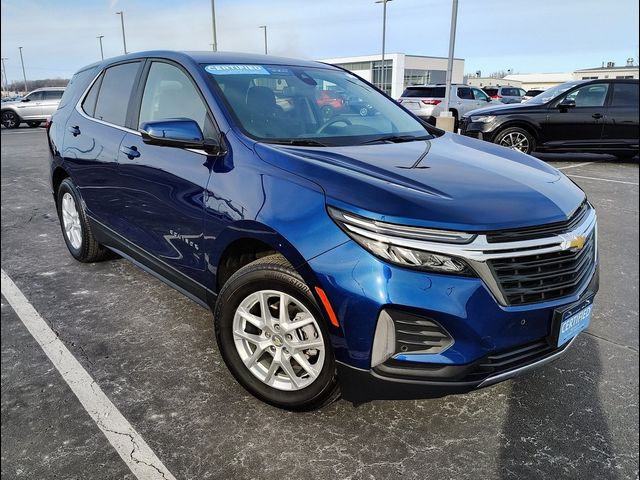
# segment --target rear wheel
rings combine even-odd
[[[319,408],[338,398],[339,394],[335,368],[335,362],[329,341],[329,333],[311,291],[298,274],[281,255],[272,255],[257,260],[242,268],[227,281],[220,292],[214,313],[216,337],[224,361],[235,378],[242,386],[259,399],[277,407],[290,410],[309,410]]]
[[[18,128],[21,122],[20,117],[14,112],[10,111],[6,111],[1,113],[1,121],[5,128],[12,129]]]
[[[42,122],[40,121],[31,121],[27,122],[27,125],[32,128],[35,128],[40,126]]]
[[[57,208],[64,239],[70,253],[78,261],[87,263],[100,261],[112,257],[111,252],[96,241],[91,230],[78,190],[69,178],[65,178],[61,183],[57,192]]]
[[[535,149],[535,139],[531,133],[524,129],[517,127],[511,127],[505,129],[497,134],[494,140],[496,144],[515,150],[528,154],[532,153]]]

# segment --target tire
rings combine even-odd
[[[515,127],[510,127],[501,131],[495,136],[494,141],[496,144],[522,152],[526,154],[530,154],[535,150],[536,144],[535,139],[531,133],[523,128]]]
[[[21,121],[20,117],[14,112],[10,110],[8,110],[1,113],[1,117],[0,122],[8,129],[15,129],[19,128]]]
[[[317,409],[334,401],[339,397],[339,387],[337,382],[335,361],[329,340],[329,332],[310,289],[282,255],[275,254],[257,260],[238,270],[222,287],[214,311],[216,341],[225,363],[236,380],[249,392],[259,399],[278,408],[295,411],[304,411]],[[283,293],[287,299],[286,321],[281,315],[280,306]],[[297,320],[309,323],[292,331],[290,323]],[[301,342],[313,342],[315,349],[302,350]],[[296,358],[301,358],[301,363],[296,362]],[[244,339],[251,334],[251,340]],[[276,358],[283,362],[277,363]]]
[[[40,126],[42,122],[40,121],[29,121],[28,120],[27,125],[32,128],[36,128]]]
[[[454,122],[453,133],[458,133],[459,125],[459,118],[458,111],[454,109],[452,109],[450,110],[454,118]]]
[[[98,262],[113,257],[111,251],[102,246],[95,240],[88,221],[80,195],[75,185],[69,178],[65,178],[61,183],[56,193],[57,206],[57,210],[64,239],[70,253],[77,260],[84,263]]]

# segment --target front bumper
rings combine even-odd
[[[460,134],[473,138],[490,142],[493,142],[497,126],[495,121],[487,123],[473,122],[472,123],[469,117],[463,117],[460,121]]]

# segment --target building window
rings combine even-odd
[[[383,90],[386,94],[391,95],[392,79],[392,67],[393,60],[385,60],[384,65],[384,75],[382,75],[381,68],[381,61],[373,62],[372,69],[372,83],[379,88]]]
[[[598,79],[598,77],[596,76],[589,76],[587,77],[582,77],[582,80],[587,80]]]
[[[632,75],[628,75],[624,76],[616,76],[616,79],[632,79],[635,77]]]
[[[446,71],[436,70],[408,69],[405,69],[404,76],[404,86],[422,85],[444,83],[446,79]]]
[[[348,63],[341,63],[335,64],[335,65],[350,71],[356,71],[371,70],[372,66],[371,67],[371,62],[352,62]]]

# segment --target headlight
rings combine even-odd
[[[496,118],[495,116],[491,115],[486,115],[484,116],[471,116],[471,121],[475,123],[489,123],[493,122]]]
[[[342,211],[332,207],[328,207],[329,214],[343,230],[349,236],[368,251],[380,258],[391,263],[407,267],[441,273],[472,275],[472,269],[462,260],[445,254],[427,251],[416,247],[420,242],[434,242],[446,244],[465,244],[470,242],[475,238],[474,234],[399,225],[373,220]]]

